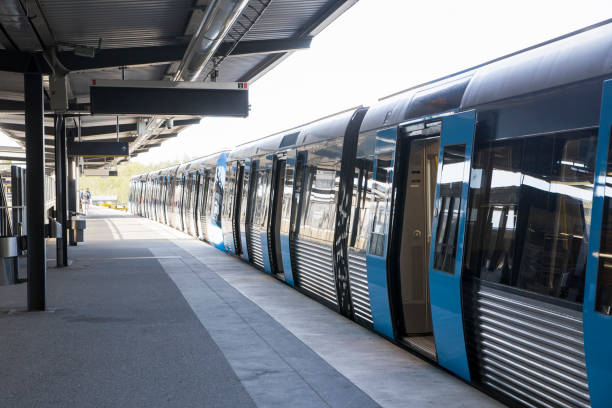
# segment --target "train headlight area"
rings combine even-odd
[[[248,263],[354,321],[434,363],[510,405],[534,407],[608,407],[612,398],[612,353],[608,344],[612,332],[608,233],[612,228],[608,213],[612,110],[612,67],[608,64],[612,42],[612,24],[606,22],[387,98],[370,107],[360,107],[184,165],[134,177],[131,181],[130,212],[171,226],[217,246],[222,231],[223,251]]]

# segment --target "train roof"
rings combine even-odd
[[[265,137],[239,146],[229,154],[228,160],[238,160],[250,157],[273,153],[292,147],[297,147],[332,139],[343,137],[347,126],[350,120],[358,109],[365,109],[362,107],[356,107],[322,118],[316,120],[300,126]]]
[[[612,19],[554,39],[443,78],[407,90],[382,99],[367,112],[360,131],[365,132],[395,125],[410,119],[455,109],[467,109],[493,102],[594,78],[603,77],[612,73]]]
[[[218,162],[223,156],[227,156],[229,152],[227,151],[221,151],[223,152],[218,152],[204,157],[196,159],[190,162],[192,166],[189,168],[196,169],[203,169],[207,167],[213,166],[217,166]]]
[[[612,71],[612,22],[559,40],[544,46],[526,51],[512,57],[486,66],[478,70],[464,93],[461,108],[468,108],[560,86],[609,75]]]

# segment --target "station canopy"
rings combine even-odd
[[[25,140],[23,73],[34,65],[44,74],[45,98],[45,145],[47,161],[51,166],[54,155],[54,114],[49,83],[64,75],[67,93],[66,127],[77,133],[80,141],[120,141],[129,143],[129,157],[145,152],[177,134],[187,126],[200,123],[200,116],[130,115],[90,115],[90,86],[93,80],[237,82],[254,82],[293,52],[309,47],[312,38],[358,0],[21,0],[1,0],[0,5],[0,130],[24,146]],[[107,168],[129,158],[86,157],[82,159],[84,168]]]

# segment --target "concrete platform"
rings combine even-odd
[[[48,270],[49,312],[25,313],[25,285],[0,288],[0,407],[158,407],[202,407],[491,407],[499,404],[467,384],[337,314],[273,278],[182,233],[151,221],[100,208],[91,208],[84,243],[70,249],[71,267]],[[49,258],[54,257],[54,248],[49,246]]]

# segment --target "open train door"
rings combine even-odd
[[[299,190],[295,189],[296,172],[298,171],[297,164],[297,151],[294,149],[288,151],[285,157],[282,191],[279,191],[280,207],[280,221],[278,236],[279,237],[283,272],[285,282],[292,286],[295,286],[291,260],[291,226],[295,219],[295,214],[299,199]]]
[[[430,256],[429,274],[432,320],[437,354],[439,364],[467,381],[470,380],[463,325],[461,294],[461,276],[468,191],[469,187],[471,161],[476,120],[476,112],[473,110],[444,117],[442,121],[438,170],[435,200],[433,232]]]
[[[583,323],[586,366],[591,405],[595,408],[609,407],[612,387],[612,377],[609,372],[612,365],[612,349],[609,344],[612,337],[612,139],[612,80],[603,82],[602,102],[597,147],[588,255],[583,308]]]
[[[269,261],[272,273],[281,280],[285,280],[282,245],[281,229],[284,191],[287,156],[285,151],[276,155],[273,160],[272,169],[272,176],[270,194],[270,213],[267,228]]]

